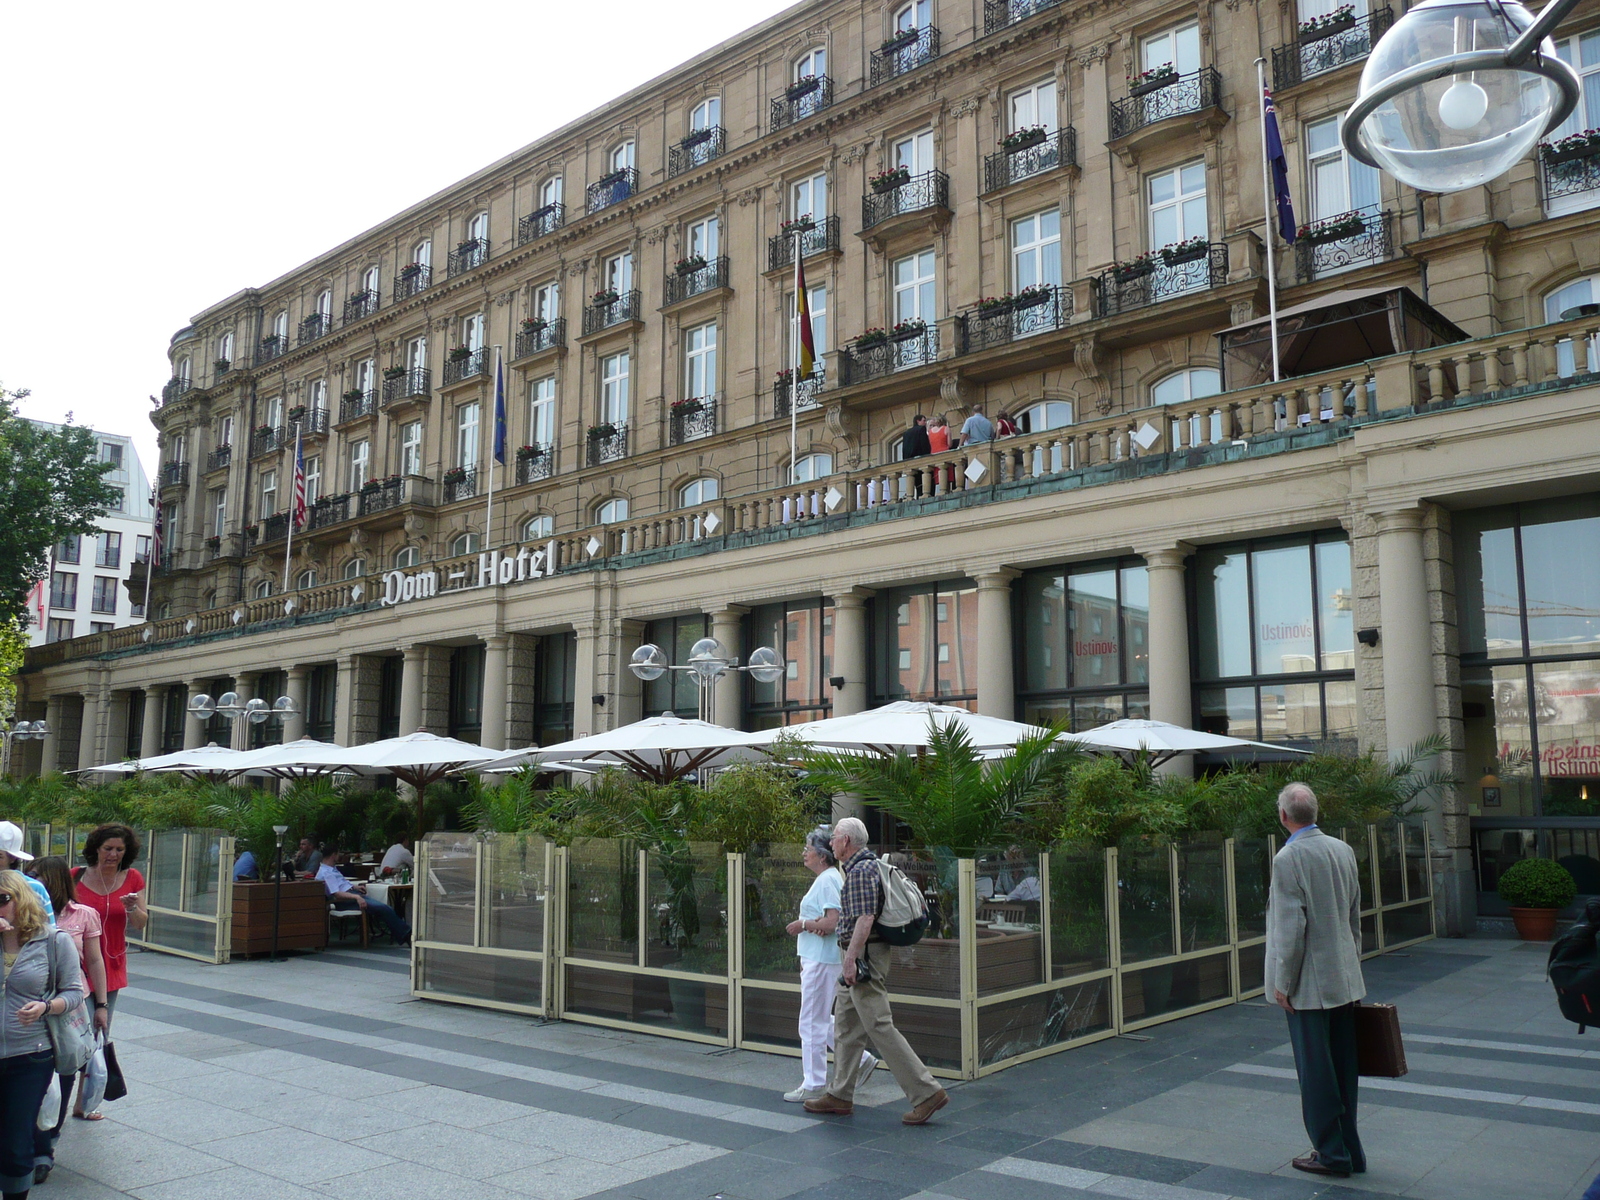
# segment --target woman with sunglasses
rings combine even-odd
[[[55,1055],[43,1016],[63,1014],[84,998],[76,951],[68,937],[49,928],[43,907],[21,873],[0,870],[0,947],[3,951],[4,980],[0,987],[0,1190],[5,1200],[25,1200],[34,1182],[34,1125],[55,1068]],[[51,978],[49,941],[57,938],[54,989]]]

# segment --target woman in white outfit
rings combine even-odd
[[[828,1073],[827,1052],[832,1046],[832,1006],[834,993],[842,971],[842,954],[834,933],[840,915],[843,878],[829,844],[831,827],[821,826],[808,835],[801,861],[817,876],[800,903],[798,919],[789,923],[785,930],[796,937],[801,979],[799,1027],[804,1077],[800,1087],[784,1094],[784,1100],[797,1103],[821,1097],[825,1093]],[[876,1066],[877,1058],[864,1051],[861,1070],[868,1073]]]

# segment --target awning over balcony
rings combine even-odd
[[[1281,374],[1285,378],[1328,371],[1401,352],[1427,349],[1466,340],[1468,335],[1405,287],[1340,291],[1278,311],[1278,334]],[[1266,383],[1272,379],[1270,320],[1264,316],[1218,333],[1223,388],[1229,390]]]

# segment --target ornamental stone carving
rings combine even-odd
[[[1109,383],[1103,372],[1104,351],[1095,338],[1090,337],[1074,343],[1074,361],[1094,397],[1096,411],[1102,416],[1109,415],[1112,409],[1112,400]]]

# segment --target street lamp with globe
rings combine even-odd
[[[203,693],[192,696],[186,709],[190,715],[203,722],[218,714],[231,723],[243,718],[251,725],[261,725],[273,716],[286,716],[298,713],[298,705],[290,696],[280,696],[270,706],[265,700],[258,697],[243,702],[236,692],[229,691],[214,699]]]
[[[646,643],[633,652],[629,664],[630,671],[641,680],[652,681],[671,671],[687,673],[697,685],[699,696],[698,712],[701,719],[714,724],[715,683],[732,671],[744,671],[761,684],[776,682],[786,671],[786,662],[771,647],[760,647],[753,651],[747,663],[740,667],[737,657],[731,657],[716,639],[707,637],[693,643],[686,666],[672,666],[659,646]]]

